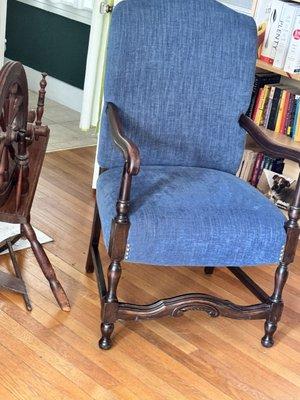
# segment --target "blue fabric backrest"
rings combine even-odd
[[[142,165],[172,165],[205,167],[235,173],[239,165],[244,147],[245,134],[238,125],[238,119],[241,113],[246,112],[249,105],[254,77],[257,39],[255,23],[252,18],[238,13],[213,0],[127,0],[118,4],[113,11],[109,40],[105,86],[105,102],[113,102],[119,109],[125,132],[140,148]],[[124,164],[122,155],[113,143],[109,131],[107,116],[104,111],[101,123],[98,159],[101,166],[108,168]]]

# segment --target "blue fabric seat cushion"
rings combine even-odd
[[[143,166],[139,175],[133,178],[130,217],[131,225],[128,238],[129,250],[125,261],[137,263],[172,266],[242,266],[277,263],[286,237],[284,227],[285,217],[273,204],[252,186],[231,174],[217,170],[194,167],[166,166]],[[112,219],[116,214],[115,207],[123,168],[114,167],[101,174],[97,186],[97,199],[105,242],[108,247]]]

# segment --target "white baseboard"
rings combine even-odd
[[[80,113],[82,106],[83,90],[80,89],[66,83],[50,76],[48,76],[47,79],[48,84],[46,89],[48,98],[56,102]],[[41,73],[29,67],[24,66],[26,72],[28,83],[29,90],[37,92],[39,88],[39,83],[41,79]],[[6,61],[10,61],[7,58]]]

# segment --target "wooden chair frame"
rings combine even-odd
[[[298,242],[299,234],[298,220],[300,215],[300,174],[298,180],[293,203],[289,209],[289,218],[285,224],[286,236],[286,244],[276,271],[274,290],[271,297],[261,288],[239,267],[227,267],[257,298],[261,302],[247,306],[242,306],[213,296],[200,293],[184,294],[173,298],[163,299],[151,304],[141,305],[119,302],[117,295],[117,289],[121,274],[121,263],[126,254],[128,233],[130,228],[130,222],[129,218],[131,185],[132,177],[138,174],[140,169],[140,159],[138,147],[128,138],[124,135],[117,108],[114,104],[109,103],[107,109],[112,137],[115,143],[121,150],[125,160],[119,195],[116,206],[116,215],[112,222],[110,240],[108,252],[111,262],[109,267],[106,286],[98,247],[101,230],[101,221],[96,203],[92,231],[86,267],[86,271],[90,273],[96,270],[102,309],[102,321],[101,328],[102,336],[99,342],[100,349],[109,349],[112,344],[111,338],[114,328],[114,323],[118,320],[135,320],[156,318],[168,315],[175,317],[180,316],[188,310],[198,310],[207,312],[211,317],[222,316],[237,319],[265,319],[265,334],[261,341],[262,345],[268,348],[273,346],[274,342],[273,337],[282,314],[283,308],[282,293],[288,277],[288,265],[293,262]],[[300,163],[300,151],[278,143],[273,139],[269,137],[247,116],[243,115],[239,118],[239,123],[262,148],[264,152],[273,156],[286,158]],[[205,273],[209,274],[213,273],[214,267],[205,267]]]

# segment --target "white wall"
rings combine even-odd
[[[244,13],[248,15],[252,15],[253,7],[253,0],[217,0],[221,3],[239,12]]]

